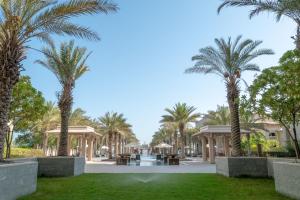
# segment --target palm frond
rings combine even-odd
[[[45,61],[38,60],[37,63],[45,67],[55,74],[58,79],[62,85],[69,84],[74,85],[76,80],[82,76],[86,72],[90,69],[88,67],[85,63],[89,55],[85,56],[86,50],[85,48],[76,47],[74,41],[70,41],[69,43],[62,43],[57,51],[54,45],[49,47],[42,50],[46,58]]]
[[[251,71],[249,70],[257,71],[259,67],[255,64],[249,62],[253,61],[256,58],[263,55],[270,55],[275,53],[269,49],[256,49],[261,45],[262,41],[253,41],[249,39],[243,40],[241,36],[238,36],[234,41],[230,37],[226,40],[222,38],[218,39],[215,39],[215,41],[217,48],[212,47],[208,47],[200,49],[200,54],[193,56],[191,60],[196,61],[193,67],[186,69],[184,73],[200,73],[207,74],[212,73],[224,78],[226,82],[234,80],[238,81],[243,71]]]

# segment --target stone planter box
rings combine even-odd
[[[38,163],[34,160],[19,160],[15,161],[10,159],[10,163],[0,163],[0,200],[14,200],[22,196],[30,194],[36,191],[37,183],[37,179]]]
[[[274,176],[276,191],[282,194],[290,197],[296,199],[300,200],[300,163],[275,162],[273,163],[274,169]]]
[[[220,157],[216,158],[216,167],[217,173],[228,177],[268,177],[268,175],[267,158],[253,157]]]
[[[38,176],[47,177],[60,177],[77,176],[84,173],[85,162],[85,158],[83,157],[43,157],[41,158],[37,158],[38,162]]]
[[[267,159],[268,175],[271,178],[275,177],[274,176],[274,163],[277,162],[295,162],[295,159],[282,158],[268,157]]]

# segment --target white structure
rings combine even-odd
[[[209,157],[209,163],[215,163],[215,157],[216,155],[221,156],[230,156],[230,148],[231,126],[229,125],[208,125],[210,126],[205,126],[201,128],[199,132],[193,135],[193,137],[197,137],[201,142],[202,154],[203,161],[207,161]],[[241,134],[246,134],[251,132],[241,129]]]
[[[170,145],[165,143],[161,143],[157,145],[156,144],[155,148],[161,148],[159,149],[166,148],[170,148],[174,147]]]
[[[268,140],[277,140],[281,146],[286,146],[289,139],[289,138],[280,124],[280,123],[274,121],[270,119],[257,119],[255,122],[255,128],[259,130],[260,132],[264,134],[265,138]]]
[[[83,157],[87,157],[87,161],[91,161],[94,153],[94,149],[100,141],[102,137],[102,135],[96,132],[95,132],[94,128],[87,126],[69,126],[68,131],[68,150],[70,157],[72,152],[71,144],[72,140],[76,139],[79,155]],[[56,136],[57,138],[57,148],[59,145],[59,140],[61,131],[59,125],[56,129],[48,131],[46,132],[50,135],[51,134]]]

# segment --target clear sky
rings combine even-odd
[[[215,109],[217,105],[227,104],[224,84],[218,77],[211,75],[206,76],[198,74],[184,74],[184,70],[193,65],[191,58],[201,48],[210,45],[214,45],[214,38],[243,35],[244,38],[265,41],[261,47],[273,49],[277,54],[273,56],[267,56],[257,59],[257,63],[263,68],[269,67],[277,64],[278,59],[285,51],[294,48],[291,38],[295,31],[295,25],[287,19],[283,19],[280,23],[276,23],[273,15],[262,15],[250,21],[248,17],[248,10],[232,8],[225,10],[218,16],[216,10],[221,1],[217,0],[115,0],[121,9],[115,14],[83,17],[75,21],[88,26],[97,31],[100,35],[102,40],[96,43],[84,40],[76,40],[77,45],[84,46],[93,52],[88,61],[91,71],[84,75],[77,83],[74,92],[75,101],[74,108],[79,107],[87,111],[88,115],[94,118],[101,116],[108,111],[114,111],[124,113],[128,120],[133,126],[134,131],[141,142],[150,142],[153,134],[159,126],[159,121],[165,107],[171,107],[178,102],[185,102],[198,108],[198,112],[204,113],[208,110]],[[30,51],[26,62],[24,63],[26,70],[23,74],[30,75],[33,85],[42,92],[47,100],[57,101],[56,92],[60,90],[60,86],[54,75],[40,66],[34,64],[34,60],[42,56],[38,53]],[[243,76],[250,84],[253,79],[254,73],[248,73]],[[57,42],[70,40],[66,37],[55,37]],[[33,41],[34,47],[40,47],[39,42]]]

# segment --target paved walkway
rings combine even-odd
[[[216,166],[202,161],[203,160],[195,159],[197,160],[187,161],[182,161],[180,165],[178,166],[159,166],[155,165],[149,166],[118,166],[113,162],[102,162],[100,161],[88,162],[85,167],[85,173],[216,173]]]

